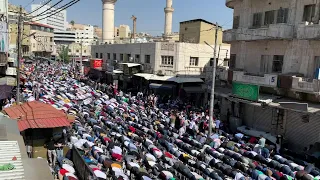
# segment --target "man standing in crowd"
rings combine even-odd
[[[49,138],[51,139],[45,144],[47,149],[47,152],[49,163],[50,166],[53,167],[55,166],[55,164],[57,156],[55,149],[55,143],[53,138]]]

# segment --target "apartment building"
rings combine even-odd
[[[53,42],[54,36],[54,28],[50,26],[42,24],[35,22],[29,22],[30,28],[30,34],[34,34],[34,36],[30,38],[31,47],[30,48],[31,52],[37,57],[42,57],[51,58],[51,54],[53,51],[54,47],[54,40]]]
[[[231,44],[231,51],[229,69],[222,72],[225,76],[229,83],[232,83],[232,92],[224,89],[224,93],[220,93],[222,102],[224,109],[229,109],[233,117],[238,118],[236,121],[242,121],[246,125],[259,130],[283,135],[292,148],[296,148],[301,150],[305,147],[320,141],[318,129],[320,128],[319,114],[320,90],[319,70],[320,66],[320,52],[318,49],[320,46],[319,36],[320,30],[319,19],[320,2],[309,0],[270,0],[266,1],[252,0],[226,0],[226,6],[234,10],[233,17],[233,28],[229,30],[224,31],[223,38],[223,42]],[[223,110],[222,114],[225,116],[227,111]]]

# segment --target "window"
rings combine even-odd
[[[103,53],[100,53],[100,59],[104,58],[103,57]]]
[[[320,56],[315,56],[314,67],[314,72],[312,73],[315,73],[316,77],[315,75],[315,80],[316,78],[317,80],[319,75],[316,74],[318,70],[320,67]]]
[[[229,67],[232,69],[236,68],[236,54],[231,54],[230,57],[230,63]]]
[[[211,66],[215,65],[213,63],[213,58],[210,58],[210,66]],[[218,58],[216,58],[216,66],[220,65],[218,63]]]
[[[71,52],[71,49],[68,49],[68,52]]]
[[[273,57],[272,72],[279,73],[283,72],[282,71],[283,62],[284,56],[282,55],[274,55]]]
[[[131,59],[131,54],[127,54],[127,61],[128,63]]]
[[[145,55],[145,63],[150,63],[150,55]]]
[[[139,62],[138,63],[140,62],[140,56],[141,55],[137,54],[135,56],[135,62]]]
[[[275,11],[266,11],[265,14],[264,21],[264,25],[274,24],[275,16]]]
[[[264,74],[265,73],[270,73],[271,71],[271,65],[270,61],[271,63],[270,59],[273,57],[269,55],[261,55],[260,66],[260,72]]]
[[[234,16],[233,19],[233,29],[238,29],[239,28],[240,20],[240,16]]]
[[[123,54],[120,54],[120,61],[123,61]]]
[[[251,26],[256,27],[261,27],[262,17],[262,13],[254,13],[253,16],[253,25]]]
[[[277,17],[277,23],[287,23],[288,18],[288,14],[289,10],[288,8],[281,8],[278,10]]]
[[[109,53],[107,53],[107,58],[108,60],[111,59],[111,54]]]
[[[172,57],[174,56],[161,56],[161,64],[164,65],[173,65],[174,58]]]
[[[314,4],[310,4],[312,5],[305,5],[304,8],[303,17],[303,21],[312,22],[314,20],[315,14],[315,9],[316,5]]]
[[[84,50],[84,53],[86,53],[86,50]]]
[[[198,66],[199,60],[199,58],[197,57],[190,57],[190,60],[189,65],[192,66]]]
[[[117,58],[116,53],[113,53],[113,60],[117,60]]]
[[[76,52],[79,53],[79,50],[77,48]]]
[[[99,54],[97,52],[95,57],[98,58],[99,58]]]
[[[33,43],[33,48],[35,48],[35,43]]]

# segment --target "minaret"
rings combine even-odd
[[[115,4],[117,0],[102,0],[103,6],[103,14],[102,36],[102,41],[105,45],[105,43],[110,44],[110,43],[113,44],[114,40],[114,16]]]
[[[174,9],[172,7],[172,0],[166,0],[166,7],[164,8],[165,16],[165,23],[164,34],[165,38],[166,36],[171,34],[172,32],[172,16]]]

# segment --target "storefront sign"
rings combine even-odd
[[[259,95],[259,86],[255,85],[248,84],[244,84],[236,82],[233,82],[232,85],[232,91],[233,95],[238,96],[240,98],[241,98],[254,101],[258,101]]]
[[[98,69],[102,69],[102,59],[92,59],[91,62],[91,68]]]

